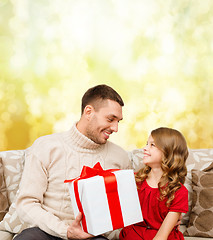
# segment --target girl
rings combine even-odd
[[[188,191],[183,185],[187,171],[185,164],[185,162],[188,156],[188,151],[185,139],[179,131],[169,128],[159,128],[152,131],[148,139],[147,145],[144,149],[144,154],[143,161],[145,165],[135,176],[138,187],[139,196],[143,217],[144,218],[143,222],[126,227],[120,232],[120,239],[130,240],[136,240],[140,239],[149,240],[167,240],[184,239],[183,235],[177,228],[176,224],[182,213],[186,213],[188,210]]]

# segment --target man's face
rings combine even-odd
[[[97,111],[93,108],[92,108],[88,124],[86,128],[85,135],[93,141],[98,144],[105,144],[111,133],[119,131],[118,130],[118,125],[119,121],[123,119],[122,112],[122,108],[118,102],[110,100],[104,100],[102,104]]]

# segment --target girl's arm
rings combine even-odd
[[[167,240],[168,237],[172,230],[175,226],[176,225],[178,220],[180,217],[181,213],[179,212],[169,212],[163,222],[156,235],[153,239],[154,240]]]

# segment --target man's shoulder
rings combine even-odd
[[[63,139],[64,132],[60,132],[62,133],[54,133],[42,136],[36,139],[33,144],[32,147],[36,147],[39,146],[37,147],[44,146],[42,147],[53,146],[58,146],[60,144],[62,137]]]
[[[113,168],[124,169],[128,169],[132,168],[132,166],[130,160],[128,156],[128,152],[126,151],[120,146],[112,142],[108,141],[106,144],[107,155],[107,159],[106,164],[109,164],[107,168]]]
[[[36,139],[32,145],[28,148],[26,150],[26,158],[31,158],[32,156],[36,156],[36,158],[43,162],[46,166],[49,164],[52,159],[53,155],[54,156],[60,155],[64,148],[63,147],[63,143],[62,139],[63,137],[63,133],[52,133],[54,134],[45,135],[40,137]]]
[[[126,150],[120,146],[110,141],[107,142],[108,149],[110,149],[110,151],[114,151],[118,152],[122,154],[124,154],[128,156],[128,154]]]

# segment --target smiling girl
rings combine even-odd
[[[187,172],[185,162],[188,156],[188,151],[185,139],[179,131],[169,128],[159,128],[152,131],[148,139],[147,145],[144,149],[144,154],[143,161],[145,166],[136,173],[136,180],[138,187],[138,192],[144,221],[143,222],[126,227],[120,232],[120,239],[128,240],[132,239],[136,240],[140,239],[151,240],[167,240],[184,239],[183,235],[177,228],[177,222],[180,217],[181,213],[186,213],[188,210],[188,191],[183,185],[185,181],[185,177]]]

